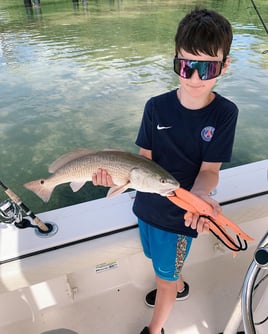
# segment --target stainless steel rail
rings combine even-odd
[[[236,334],[242,320],[243,320],[244,330],[246,334],[255,334],[256,332],[253,319],[252,310],[252,298],[254,286],[258,275],[262,268],[268,269],[268,230],[266,234],[260,242],[255,252],[253,260],[249,267],[244,280],[241,292],[236,305],[223,333],[226,334]]]
[[[241,296],[242,315],[245,332],[247,334],[256,334],[252,313],[252,299],[253,291],[256,279],[259,273],[262,268],[268,268],[268,231],[261,241],[255,253],[254,258],[249,268],[245,277],[244,282],[242,289]]]

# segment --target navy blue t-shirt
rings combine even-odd
[[[137,137],[136,144],[140,147],[152,151],[152,159],[172,174],[180,183],[183,188],[190,190],[192,187],[201,165],[203,161],[208,162],[229,162],[231,158],[233,144],[238,113],[238,109],[234,103],[216,93],[213,101],[207,106],[203,108],[195,110],[188,109],[181,105],[177,97],[177,90],[172,91],[152,98],[146,103],[140,130]],[[161,229],[193,237],[197,237],[197,232],[191,228],[184,225],[184,215],[185,211],[176,206],[166,198],[157,194],[137,192],[133,208],[135,215],[144,221]]]

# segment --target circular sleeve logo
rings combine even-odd
[[[204,141],[209,142],[210,142],[212,138],[215,131],[215,128],[211,126],[206,126],[208,127],[203,128],[201,132],[201,137]]]

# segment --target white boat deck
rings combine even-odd
[[[1,334],[40,334],[50,330],[66,328],[80,334],[96,333],[105,334],[112,331],[118,334],[139,334],[141,330],[149,321],[153,311],[145,305],[143,301],[146,292],[155,286],[150,262],[144,256],[141,250],[135,254],[118,258],[107,252],[105,263],[101,263],[96,260],[96,265],[90,265],[82,270],[65,274],[43,282],[7,293],[3,293],[0,297],[0,311]],[[219,249],[216,239],[203,235],[194,243],[192,251],[184,269],[185,280],[190,283],[190,298],[184,301],[177,302],[165,327],[166,334],[215,334],[223,331],[237,299],[245,273],[251,261],[251,257],[254,251],[254,246],[234,258],[230,252]],[[138,239],[137,230],[120,233],[119,241],[116,235],[103,238],[102,246],[106,240],[108,244],[120,245],[123,240],[130,240],[131,243]],[[263,304],[255,316],[257,322],[267,317],[268,288],[266,283],[261,289]],[[268,334],[268,322],[256,329],[258,334]],[[202,258],[198,255],[201,247],[203,253]],[[59,334],[67,334],[68,332],[55,331]]]

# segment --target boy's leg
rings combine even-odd
[[[180,272],[180,274],[179,278],[176,282],[177,288],[177,292],[181,292],[184,288],[184,281],[182,276]]]
[[[177,291],[177,281],[170,281],[164,280],[158,277],[156,277],[157,288],[157,292],[155,306],[152,319],[149,326],[150,334],[160,334],[163,327],[168,318],[169,315],[175,302]]]
[[[177,293],[184,289],[184,282],[180,273],[190,248],[192,239],[188,237],[181,235],[161,230],[150,225],[139,219],[140,234],[144,252],[147,257],[151,258],[156,276],[157,289],[152,291],[153,293],[157,291],[156,295],[154,294],[152,306],[153,304],[155,306],[152,319],[149,326],[150,334],[160,334],[163,327],[171,311],[176,299]]]

